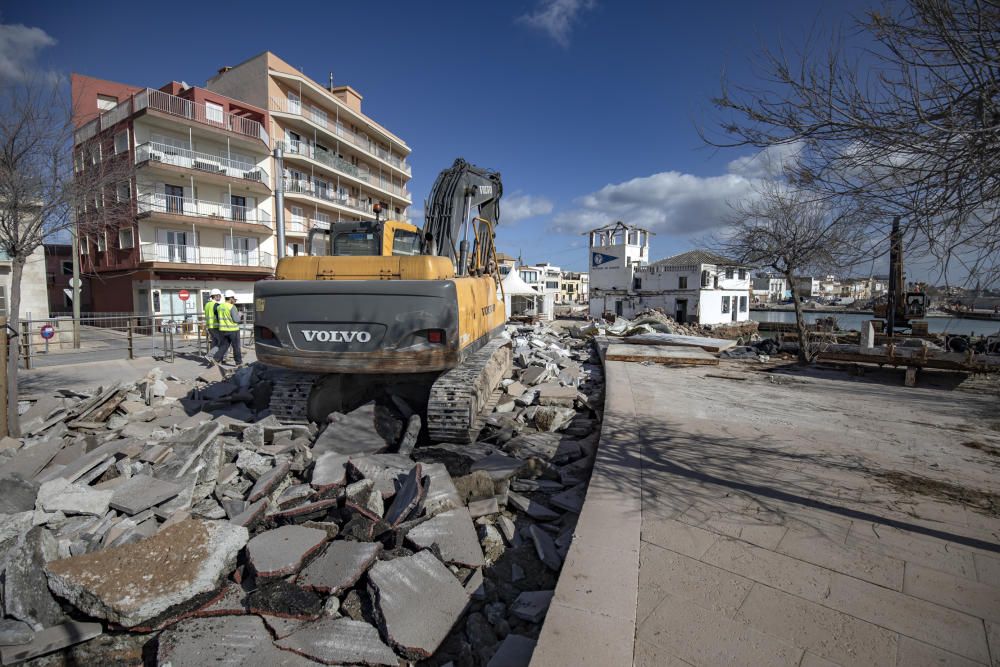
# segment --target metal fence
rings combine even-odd
[[[210,347],[203,316],[194,314],[178,315],[137,315],[130,313],[82,313],[77,327],[71,314],[56,313],[45,319],[28,318],[21,321],[16,341],[20,348],[21,367],[28,369],[60,365],[145,357],[157,357],[171,363],[178,356],[205,356]],[[241,346],[247,348],[253,345],[253,309],[241,310],[244,320],[239,328]]]

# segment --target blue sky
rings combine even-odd
[[[491,3],[445,2],[380,2],[210,3],[176,0],[170,3],[76,2],[0,3],[0,73],[28,69],[69,71],[140,85],[159,86],[173,78],[199,86],[222,65],[233,65],[268,48],[322,83],[333,70],[336,84],[350,84],[364,96],[362,110],[406,140],[412,149],[414,209],[420,209],[436,174],[458,157],[502,172],[505,189],[498,248],[532,263],[546,261],[575,270],[586,270],[586,239],[580,232],[619,219],[653,228],[652,256],[655,260],[690,248],[717,226],[727,210],[725,199],[746,192],[755,168],[751,150],[714,150],[703,145],[696,127],[714,122],[709,98],[718,92],[722,71],[735,81],[751,79],[750,59],[761,44],[798,44],[813,25],[846,22],[869,4],[858,0],[839,2],[613,2],[609,0],[527,0]]]

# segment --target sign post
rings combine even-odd
[[[45,342],[45,353],[47,354],[49,351],[49,343],[50,339],[54,337],[55,333],[54,327],[50,324],[44,324],[40,329],[40,334]]]

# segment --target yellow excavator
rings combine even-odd
[[[423,229],[399,220],[342,222],[310,231],[306,255],[279,259],[274,280],[259,281],[254,291],[256,359],[275,369],[270,409],[284,423],[320,422],[333,411],[345,412],[371,399],[399,398],[422,415],[432,441],[466,443],[475,440],[486,412],[496,403],[499,383],[512,366],[511,341],[502,335],[506,319],[504,300],[497,294],[500,281],[494,243],[503,185],[499,174],[459,160],[439,174],[428,198]]]

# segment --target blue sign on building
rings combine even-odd
[[[619,259],[617,257],[610,255],[602,253],[596,252],[592,252],[592,266],[597,267],[612,261]]]

